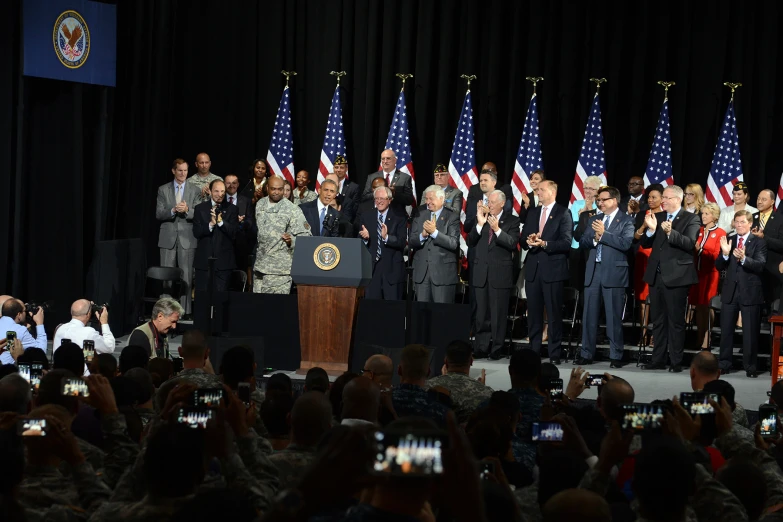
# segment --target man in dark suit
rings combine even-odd
[[[749,232],[752,221],[752,214],[746,210],[735,212],[734,225],[737,234],[731,239],[721,238],[721,255],[716,258],[715,265],[719,271],[726,270],[721,296],[721,326],[720,365],[722,374],[730,373],[732,366],[733,342],[734,327],[741,312],[743,321],[743,364],[747,377],[757,378],[756,360],[762,306],[764,301],[762,276],[767,258],[767,246],[764,239],[755,237]]]
[[[477,225],[469,230],[468,243],[469,247],[475,250],[471,267],[475,292],[477,313],[474,325],[474,358],[489,357],[494,360],[501,359],[507,324],[507,313],[513,280],[513,258],[519,239],[519,218],[503,210],[506,200],[505,194],[498,189],[489,193],[487,206],[477,202]]]
[[[220,180],[214,180],[210,185],[210,199],[196,206],[193,221],[193,233],[198,242],[194,265],[196,274],[195,290],[199,301],[199,295],[208,289],[209,269],[209,258],[216,258],[213,276],[215,291],[223,291],[227,288],[231,272],[236,266],[234,250],[234,242],[239,226],[237,208],[225,202],[225,183]]]
[[[237,267],[245,272],[250,266],[249,256],[254,252],[257,233],[254,216],[255,212],[255,208],[251,199],[244,195],[238,193],[239,187],[239,180],[237,176],[233,174],[229,174],[225,176],[226,192],[226,201],[229,205],[233,205],[237,208],[239,228],[236,235],[235,244],[235,255]]]
[[[354,234],[358,235],[358,233],[361,229],[361,225],[362,215],[366,212],[374,213],[375,209],[375,201],[373,200],[363,201],[358,205],[356,214],[353,223],[353,228]],[[392,205],[389,208],[391,215],[407,220],[408,216],[403,207]],[[388,186],[384,177],[376,177],[371,184],[373,192],[380,187]]]
[[[642,368],[649,370],[665,369],[667,352],[671,363],[669,372],[681,373],[685,333],[685,314],[689,287],[699,281],[694,262],[694,248],[700,225],[700,217],[682,209],[683,191],[680,187],[673,185],[664,189],[661,207],[663,211],[656,214],[647,213],[644,220],[647,230],[640,240],[641,247],[652,248],[643,280],[650,286],[650,319],[653,324],[654,346],[651,363]]]
[[[402,296],[403,284],[405,276],[403,253],[407,237],[407,219],[393,214],[389,209],[392,198],[391,189],[382,185],[375,190],[375,211],[364,212],[361,217],[359,236],[367,247],[373,260],[373,277],[365,292],[365,298],[372,299],[400,300]]]
[[[521,242],[522,249],[529,250],[525,262],[526,293],[528,302],[529,335],[531,347],[536,353],[540,352],[542,340],[543,317],[545,308],[548,317],[549,333],[548,351],[550,360],[555,364],[560,364],[560,347],[562,335],[562,306],[564,282],[569,279],[568,257],[570,252],[573,229],[573,223],[570,212],[564,207],[556,203],[557,184],[548,180],[540,183],[538,189],[540,206],[529,209],[523,229],[527,239]]]
[[[460,223],[459,216],[443,206],[445,201],[444,191],[435,184],[426,189],[423,196],[427,204],[427,210],[414,219],[411,229],[409,241],[410,250],[414,252],[413,273],[417,300],[444,303],[453,303],[458,278],[457,271],[457,261],[459,249]]]
[[[359,188],[358,184],[347,179],[348,163],[344,156],[338,155],[333,163],[334,173],[337,177],[338,184],[337,193],[335,198],[339,206],[344,217],[349,221],[354,220],[359,202]]]
[[[620,191],[614,187],[601,187],[596,202],[602,213],[588,220],[588,228],[579,241],[580,248],[588,254],[584,281],[583,330],[581,356],[574,361],[578,365],[592,364],[596,347],[596,337],[599,321],[601,298],[604,302],[608,337],[610,341],[610,366],[615,369],[623,366],[623,332],[622,325],[624,291],[629,284],[629,265],[626,255],[633,242],[634,230],[633,219],[619,209]]]
[[[753,214],[753,224],[751,230],[752,235],[765,240],[767,248],[767,258],[764,272],[762,276],[765,303],[771,307],[774,301],[779,298],[781,287],[781,276],[779,267],[783,259],[783,216],[774,211],[775,194],[769,188],[760,192],[757,199],[757,212]]]
[[[339,218],[338,211],[330,205],[337,193],[337,183],[331,179],[326,179],[321,183],[317,199],[300,205],[300,208],[306,219],[310,227],[312,236],[339,237]]]
[[[644,192],[644,182],[642,178],[638,176],[634,176],[629,179],[627,186],[629,193],[622,198],[619,205],[621,212],[627,213],[629,203],[631,199],[635,200],[638,204],[638,212],[646,212],[649,208],[646,201],[646,196]],[[629,214],[634,218],[636,214]]]
[[[372,181],[378,177],[382,177],[387,180],[387,184],[392,191],[393,195],[392,205],[401,207],[404,210],[406,206],[410,206],[414,204],[414,199],[411,176],[403,172],[396,168],[397,159],[395,151],[389,149],[382,151],[381,158],[381,171],[369,173],[362,196],[363,201],[373,200]]]
[[[476,223],[477,202],[481,201],[485,207],[487,203],[488,194],[497,188],[498,178],[498,173],[496,165],[492,162],[488,162],[482,165],[479,176],[479,183],[471,186],[468,192],[465,211],[466,215],[464,226],[466,230],[475,227]],[[503,212],[512,212],[513,206],[513,194],[510,185],[500,187],[506,197],[506,201]]]

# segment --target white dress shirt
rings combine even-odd
[[[53,343],[53,354],[61,345],[63,339],[68,339],[79,346],[83,346],[84,340],[93,340],[96,353],[114,353],[116,342],[108,324],[101,325],[102,334],[97,332],[94,328],[87,326],[79,319],[73,318],[70,322],[66,323],[59,327],[55,335]]]
[[[21,342],[24,349],[34,347],[43,349],[45,353],[47,346],[47,336],[43,325],[36,325],[37,338],[32,336],[26,327],[18,324],[10,317],[4,316],[0,318],[0,329],[1,335],[5,336],[5,332],[10,331],[16,332],[17,339]],[[0,363],[5,364],[15,364],[14,360],[10,352],[10,346],[0,356]]]
[[[746,248],[747,242],[751,235],[749,231],[748,233],[742,236],[737,235],[737,245],[739,245],[739,239],[742,238],[743,248]],[[727,261],[729,260],[730,256],[733,256],[733,248],[728,255],[723,255],[723,259]],[[740,264],[744,265],[744,264],[746,258],[744,256],[741,262],[740,260]],[[731,244],[732,240],[733,239],[727,238],[727,241]]]
[[[420,232],[420,240],[422,243],[426,240],[430,238],[434,240],[438,237],[438,232],[437,228],[433,233],[426,237]],[[430,220],[436,221],[436,223],[442,212],[443,208],[444,207],[440,207],[442,208],[433,213],[428,210],[426,211],[430,213],[430,216],[435,213],[435,218]]]
[[[619,210],[619,207],[609,215],[609,221],[605,226],[605,234],[611,224],[615,219]],[[594,238],[593,241],[594,246],[597,246],[598,243]],[[604,217],[600,218],[602,222],[606,219],[605,215]],[[597,215],[601,215],[602,214],[599,209],[599,211],[597,211]]]
[[[476,229],[479,234],[480,235],[483,229],[483,227],[484,226],[476,224]],[[503,232],[501,228],[498,228],[498,232],[494,232],[497,239],[497,237]],[[496,217],[498,221],[499,222],[503,213],[502,209],[500,213]]]

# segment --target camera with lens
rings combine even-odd
[[[41,308],[45,313],[49,311],[50,307],[50,302],[37,303],[33,301],[29,303],[25,303],[25,307],[28,314],[32,315],[36,315]]]
[[[96,314],[96,313],[100,315],[103,311],[104,309],[109,310],[109,306],[107,303],[101,304],[97,304],[93,302],[91,302],[91,306],[90,315],[92,316]]]

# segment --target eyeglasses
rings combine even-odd
[[[609,200],[614,199],[616,199],[611,197],[609,198],[596,198],[596,201],[602,203]]]

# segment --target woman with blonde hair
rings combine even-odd
[[[705,204],[705,198],[704,193],[700,185],[695,183],[692,183],[687,185],[684,192],[685,194],[683,207],[686,211],[700,215],[701,211]]]
[[[702,349],[707,349],[709,345],[709,325],[712,312],[709,305],[712,298],[717,295],[720,273],[715,266],[715,260],[721,251],[720,242],[721,238],[726,236],[726,232],[718,226],[721,211],[716,203],[708,202],[701,208],[702,224],[695,244],[694,261],[698,275],[698,284],[691,287],[689,293],[689,303],[695,307],[698,337]]]

